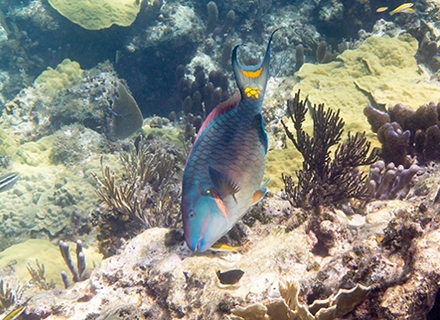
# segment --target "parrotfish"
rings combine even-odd
[[[258,65],[244,66],[237,60],[238,45],[232,50],[232,65],[238,90],[230,99],[220,104],[212,110],[202,125],[188,157],[184,171],[181,207],[185,241],[191,250],[202,252],[208,249],[231,229],[244,215],[249,207],[263,199],[266,192],[266,187],[261,185],[265,167],[265,158],[268,146],[268,141],[261,112],[263,100],[269,75],[270,53],[271,41],[274,33],[271,34],[263,60]]]

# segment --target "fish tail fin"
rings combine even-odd
[[[274,33],[280,29],[276,29],[270,36],[265,55],[263,60],[259,64],[248,66],[243,65],[239,62],[237,57],[238,45],[233,49],[232,56],[232,65],[237,84],[241,92],[242,98],[253,99],[261,99],[263,98],[269,76],[270,50],[271,43]]]

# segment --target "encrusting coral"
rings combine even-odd
[[[325,110],[323,104],[310,108],[314,125],[312,137],[302,127],[307,110],[307,100],[301,101],[298,91],[293,100],[287,100],[287,111],[293,123],[295,130],[295,134],[290,131],[284,121],[282,123],[288,137],[300,152],[304,158],[302,170],[296,172],[299,183],[295,184],[291,176],[283,174],[285,189],[289,201],[293,207],[310,208],[337,203],[350,198],[365,199],[370,198],[370,193],[365,183],[366,177],[359,171],[359,166],[370,165],[377,159],[377,153],[374,148],[370,153],[370,144],[367,140],[364,133],[349,134],[346,141],[339,143],[343,132],[344,122],[339,115],[339,111],[335,112],[331,109]],[[338,145],[332,160],[330,156],[331,148]]]

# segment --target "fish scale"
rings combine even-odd
[[[188,157],[183,176],[181,209],[185,239],[189,248],[194,251],[205,251],[232,228],[235,223],[243,217],[249,207],[262,199],[266,192],[266,187],[261,185],[265,167],[265,159],[267,148],[267,138],[264,127],[261,111],[264,94],[269,74],[270,46],[273,33],[269,40],[264,59],[260,64],[253,66],[244,66],[239,63],[237,57],[238,46],[234,48],[232,55],[232,65],[239,90],[232,98],[216,107],[208,116],[200,128],[198,136]]]

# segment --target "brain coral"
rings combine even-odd
[[[48,0],[51,6],[66,18],[86,29],[91,30],[98,30],[108,28],[114,24],[125,27],[131,25],[135,20],[140,10],[142,0],[77,0],[73,1],[69,0]]]

